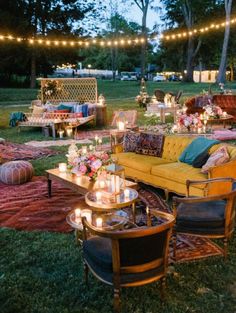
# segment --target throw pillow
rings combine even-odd
[[[70,111],[68,113],[72,112],[73,107],[68,105],[60,104],[57,108],[57,110],[64,110],[62,111],[66,110]]]
[[[210,156],[208,152],[209,151],[205,151],[203,152],[194,159],[192,165],[195,168],[201,168],[207,161]]]
[[[74,109],[74,113],[80,113],[81,112],[82,114],[82,105],[80,104],[76,104],[78,105],[75,105]]]
[[[72,118],[82,118],[83,116],[82,112],[78,113],[73,113],[69,116]]]
[[[60,109],[58,110],[54,110],[53,114],[54,113],[70,113],[70,110],[68,109],[62,109],[64,110]]]
[[[226,146],[223,146],[218,149],[210,156],[208,160],[202,167],[201,172],[203,173],[207,173],[209,170],[211,168],[218,165],[223,164],[229,161],[230,159],[230,157],[228,153],[227,148]]]
[[[161,157],[162,153],[162,149],[164,140],[164,135],[162,134],[157,134],[141,133],[137,141],[137,144],[136,153],[141,154],[143,154],[153,156]]]
[[[83,104],[82,107],[82,111],[83,117],[88,117],[88,104]]]
[[[32,115],[43,115],[44,111],[45,111],[44,107],[34,106],[33,110]]]
[[[179,161],[185,163],[192,165],[193,162],[195,158],[203,152],[208,150],[212,145],[219,143],[219,141],[205,138],[206,137],[199,137],[195,139],[184,149],[179,158]]]
[[[126,152],[135,152],[137,147],[137,142],[140,134],[136,132],[127,132],[124,137],[123,144],[123,151]]]

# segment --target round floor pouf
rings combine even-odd
[[[1,181],[6,184],[13,185],[22,184],[31,180],[32,177],[34,172],[33,167],[30,162],[24,161],[9,161],[11,162],[7,162],[0,166],[0,181]]]

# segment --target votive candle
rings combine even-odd
[[[71,137],[73,133],[73,130],[70,128],[69,127],[66,131],[68,137]]]
[[[59,163],[59,172],[61,173],[65,173],[67,170],[67,164],[65,163]]]
[[[102,218],[98,217],[96,220],[96,227],[101,228],[102,228],[102,224],[103,222]]]
[[[60,130],[58,131],[59,135],[59,138],[62,139],[63,138],[64,130]]]
[[[87,146],[82,146],[82,154],[86,154],[87,152]]]
[[[92,220],[92,211],[88,209],[84,209],[83,211],[82,209],[81,216],[81,217],[85,217],[87,221],[87,222],[91,224]]]
[[[75,209],[75,219],[76,223],[80,223],[81,221],[81,210],[82,209],[79,208]]]
[[[130,193],[129,189],[125,189],[124,191],[124,195],[126,199],[128,199],[130,194]]]
[[[96,193],[96,199],[99,203],[100,202],[102,197],[102,193],[98,191]]]

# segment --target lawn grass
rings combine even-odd
[[[73,234],[64,234],[41,232],[26,232],[7,229],[0,229],[1,244],[0,277],[0,313],[95,313],[102,312],[107,313],[112,312],[112,288],[103,284],[90,275],[88,289],[83,280],[83,271],[80,248],[75,244]],[[170,267],[170,272],[167,277],[168,288],[166,301],[161,303],[158,282],[146,286],[126,289],[122,289],[122,313],[155,313],[159,312],[168,313],[234,313],[236,309],[236,287],[235,283],[236,275],[235,269],[236,265],[236,255],[235,251],[236,239],[234,238],[230,244],[229,260],[225,263],[221,257],[210,258],[204,261],[193,262],[184,264],[180,264]]]
[[[107,313],[112,312],[112,289],[90,276],[90,283],[88,289],[84,284],[83,277],[80,248],[75,245],[73,234],[65,234],[42,232],[26,232],[2,228],[0,234],[0,313]],[[168,276],[167,298],[165,303],[160,302],[158,284],[154,283],[143,287],[126,289],[122,290],[122,312],[127,313],[220,313],[236,313],[236,249],[236,237],[234,236],[229,245],[229,257],[226,262],[220,257],[215,257],[202,261],[173,265]],[[16,128],[9,128],[8,124],[10,112],[18,110],[26,111],[32,99],[36,97],[37,91],[25,89],[0,89],[0,136],[14,142],[22,143],[32,140],[45,140],[40,129],[35,128],[23,129],[19,134]],[[139,124],[144,124],[143,110],[138,108],[134,100],[139,91],[139,84],[135,82],[122,82],[98,81],[99,91],[106,96],[109,116],[110,118],[114,109],[138,109],[139,115]],[[150,95],[156,87],[168,91],[184,90],[184,97],[200,93],[204,89],[208,88],[209,84],[158,83],[148,82],[147,86]],[[43,175],[45,170],[54,167],[60,162],[65,161],[65,154],[68,147],[52,147],[63,154],[32,161],[36,175]],[[12,107],[8,104],[20,105],[20,107]],[[231,84],[230,88],[236,88],[236,84]]]

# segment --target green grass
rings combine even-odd
[[[101,283],[90,274],[88,289],[83,280],[83,271],[80,248],[75,245],[73,234],[62,234],[42,232],[27,232],[2,229],[0,233],[1,242],[0,277],[0,313],[85,313],[112,312],[112,288]],[[122,313],[155,313],[159,312],[168,313],[218,313],[222,312],[234,313],[236,309],[236,287],[235,283],[236,275],[235,269],[236,265],[236,255],[235,250],[236,238],[231,241],[229,260],[225,263],[221,257],[209,258],[208,260],[176,265],[170,268],[167,281],[168,285],[166,302],[162,304],[160,297],[158,283],[154,283],[146,286],[126,289],[122,289]]]
[[[88,289],[84,284],[80,249],[75,244],[73,234],[65,234],[42,232],[25,232],[2,228],[0,232],[0,313],[85,313],[112,312],[112,289],[90,276],[90,283]],[[169,313],[236,313],[236,249],[236,236],[230,243],[229,259],[225,263],[221,257],[212,258],[202,261],[176,265],[170,268],[168,279],[167,299],[165,303],[161,303],[157,283],[141,287],[122,290],[122,313],[154,313],[158,312]],[[9,114],[13,111],[19,110],[26,111],[32,99],[36,97],[37,91],[25,89],[0,89],[0,136],[14,142],[22,143],[32,140],[51,140],[42,136],[41,130],[34,128],[23,128],[19,134],[16,128],[8,128]],[[109,118],[115,109],[139,109],[139,125],[144,123],[143,110],[138,108],[134,100],[139,91],[139,84],[135,82],[122,82],[98,81],[99,92],[105,94],[107,101]],[[209,84],[158,83],[148,82],[147,86],[150,95],[156,87],[168,91],[184,90],[184,98],[199,93],[204,89],[208,88]],[[68,147],[53,147],[62,153],[52,157],[32,161],[36,175],[43,175],[45,169],[56,167],[57,163],[65,160],[65,154]],[[26,107],[12,107],[8,104],[22,105],[22,102]],[[230,88],[236,89],[236,84],[231,84]]]

